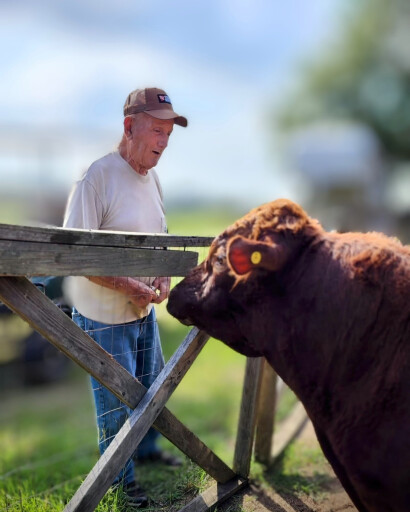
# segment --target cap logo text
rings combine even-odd
[[[168,95],[158,94],[158,99],[159,103],[166,103],[171,104],[171,101]]]

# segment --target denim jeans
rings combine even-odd
[[[154,307],[147,317],[128,323],[116,325],[111,325],[91,320],[83,316],[74,307],[72,316],[75,323],[116,359],[131,375],[137,378],[147,388],[152,384],[164,365],[158,327]],[[91,383],[93,391],[96,411],[100,453],[103,453],[133,411],[124,404],[120,400],[91,376]],[[156,440],[159,434],[152,426],[139,445],[134,455],[143,456],[159,451],[156,445]],[[131,458],[113,483],[122,483],[127,484],[134,481],[134,464]]]

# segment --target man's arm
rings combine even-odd
[[[94,276],[88,278],[91,282],[119,292],[128,297],[132,303],[141,308],[146,307],[149,303],[154,302],[158,303],[159,298],[156,293],[155,290],[146,285],[142,282],[134,278],[126,277],[112,277]]]

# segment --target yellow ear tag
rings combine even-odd
[[[258,251],[256,251],[251,254],[251,261],[254,265],[258,265],[260,262],[262,258],[262,256],[260,252]]]

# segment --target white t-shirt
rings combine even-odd
[[[146,176],[139,175],[117,152],[113,152],[94,162],[87,171],[81,180],[76,183],[69,197],[64,220],[64,227],[71,228],[153,233],[167,232],[163,204],[162,190],[155,169],[151,169]],[[93,283],[85,277],[71,277],[65,280],[65,290],[69,300],[81,314],[91,319],[109,324],[117,324],[131,321],[146,316],[151,310],[151,304],[146,308],[139,308],[130,302],[126,296],[116,291]],[[150,285],[156,277],[138,279]]]

